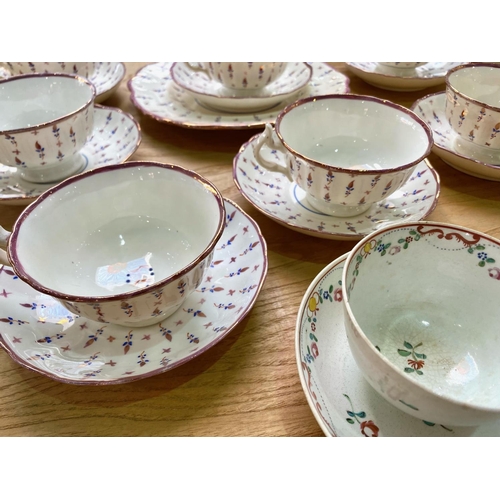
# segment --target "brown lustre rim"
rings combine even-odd
[[[65,115],[46,122],[31,126],[14,129],[4,130],[0,130],[0,135],[20,133],[21,132],[27,132],[46,127],[50,125],[58,123],[81,112],[93,104],[96,96],[96,90],[94,84],[89,80],[81,76],[62,73],[34,73],[30,74],[18,75],[0,81],[0,86],[8,85],[14,81],[28,79],[28,78],[45,79],[54,77],[61,78],[66,78],[79,81],[89,86],[91,91],[91,94],[84,105],[81,106],[77,109]]]
[[[63,181],[42,194],[24,210],[14,224],[12,232],[8,242],[8,257],[17,276],[33,288],[52,297],[71,302],[96,303],[113,301],[132,298],[149,293],[174,281],[194,268],[209,255],[222,235],[225,225],[225,211],[224,200],[221,194],[214,184],[196,172],[187,169],[178,165],[144,161],[136,161],[102,167],[78,174]],[[219,222],[214,235],[204,250],[188,265],[171,275],[148,287],[139,290],[117,294],[100,296],[90,296],[66,294],[44,286],[28,274],[19,260],[17,252],[17,239],[22,224],[37,207],[47,198],[81,179],[114,171],[138,167],[151,167],[177,171],[194,179],[211,191],[215,198],[219,209]]]
[[[405,107],[389,101],[371,96],[345,93],[347,94],[337,94],[314,96],[300,99],[289,105],[278,115],[275,125],[275,130],[280,140],[290,153],[315,166],[333,171],[353,174],[353,169],[339,167],[314,160],[294,150],[285,140],[281,134],[280,129],[281,122],[288,113],[296,108],[301,106],[305,103],[322,100],[358,100],[369,101],[377,103],[383,106],[391,107],[408,115],[424,129],[428,139],[428,144],[425,152],[412,162],[395,168],[389,168],[377,169],[376,172],[381,174],[402,171],[416,165],[422,161],[430,154],[433,144],[433,134],[430,128],[416,113]],[[374,170],[355,170],[356,175],[373,175]]]
[[[477,99],[471,97],[456,89],[450,81],[450,76],[459,71],[476,67],[487,67],[496,69],[500,70],[500,64],[488,63],[479,63],[474,63],[464,64],[456,67],[452,69],[447,73],[445,78],[446,86],[454,92],[463,98],[478,105],[494,111],[500,111],[500,107],[493,106],[477,100]],[[500,77],[499,79],[499,86],[500,84]]]

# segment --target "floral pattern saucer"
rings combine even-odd
[[[464,63],[460,62],[429,62],[412,70],[403,70],[380,65],[378,62],[346,62],[347,65],[354,74],[373,86],[387,90],[402,91],[415,91],[439,85],[444,83],[446,74],[450,69]]]
[[[16,362],[29,369],[59,381],[76,384],[99,385],[124,383],[163,373],[194,358],[224,338],[246,315],[254,304],[266,277],[268,265],[266,243],[256,223],[230,200],[225,200],[227,218],[224,232],[215,250],[212,264],[206,272],[202,283],[186,300],[178,311],[159,324],[135,329],[95,322],[72,314],[49,296],[39,293],[17,278],[9,267],[0,266],[0,344]]]
[[[94,124],[93,135],[81,151],[86,161],[84,171],[108,165],[125,162],[137,149],[141,141],[141,132],[139,124],[130,114],[124,112],[117,108],[94,105]],[[22,179],[16,167],[11,167],[0,164],[0,204],[27,205],[57,183],[32,183]]]
[[[298,232],[325,239],[340,240],[358,240],[377,229],[396,222],[404,221],[417,221],[426,218],[434,209],[437,203],[440,191],[440,179],[437,173],[426,160],[417,165],[413,175],[403,187],[381,202],[374,205],[365,213],[354,217],[336,217],[321,213],[312,208],[305,199],[305,192],[283,174],[269,171],[257,163],[253,152],[258,136],[257,134],[241,147],[233,162],[233,180],[243,196],[260,211],[278,223]],[[260,152],[269,159],[281,154],[264,146]]]
[[[325,435],[342,437],[437,436],[447,437],[458,436],[500,436],[500,421],[478,427],[446,427],[410,416],[394,407],[373,390],[358,368],[351,354],[348,343],[344,326],[342,300],[342,273],[347,253],[324,268],[313,281],[304,296],[297,317],[295,342],[296,358],[301,383],[307,400],[313,414]]]
[[[452,167],[464,173],[487,180],[500,181],[500,165],[494,165],[485,163],[468,157],[455,151],[453,145],[456,134],[451,127],[446,117],[445,107],[446,101],[446,91],[428,95],[418,100],[412,105],[411,109],[425,121],[432,128],[434,141],[433,152],[438,156],[446,163]]]
[[[349,92],[349,78],[323,63],[309,63],[313,71],[309,83],[296,95],[283,101],[270,110],[257,113],[234,113],[215,111],[200,105],[192,94],[174,83],[169,72],[174,62],[162,62],[148,65],[141,69],[137,73],[128,83],[132,102],[141,112],[159,121],[189,128],[206,129],[243,129],[263,127],[267,123],[273,123],[283,108],[290,103],[300,98],[317,95],[343,93]]]

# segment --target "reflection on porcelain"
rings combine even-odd
[[[242,92],[228,89],[213,79],[208,77],[205,73],[195,72],[185,63],[174,63],[171,69],[171,76],[175,83],[192,94],[201,104],[216,110],[232,112],[252,112],[273,108],[285,99],[290,99],[306,86],[311,79],[312,69],[308,64],[300,62],[286,63],[285,69],[280,77],[264,88],[254,92],[248,91]]]
[[[123,162],[130,158],[137,149],[141,141],[141,133],[139,125],[133,117],[117,108],[106,107],[97,104],[94,108],[94,123],[92,135],[80,152],[85,159],[84,171],[103,166]],[[0,204],[27,205],[48,189],[53,187],[55,183],[40,184],[28,182],[21,177],[19,169],[15,167],[10,167],[0,164]]]
[[[346,62],[346,64],[354,74],[373,86],[387,90],[402,91],[415,91],[439,85],[444,84],[446,73],[451,69],[461,64],[460,62],[429,62],[412,70],[410,74],[402,74],[400,69],[380,65],[378,62]]]
[[[328,436],[371,437],[423,436],[434,437],[478,436],[500,436],[500,421],[496,421],[477,427],[466,427],[444,426],[432,421],[425,421],[416,413],[415,417],[400,411],[377,394],[367,382],[355,363],[348,344],[344,323],[342,284],[342,275],[347,253],[324,268],[313,281],[304,296],[298,312],[295,336],[295,349],[299,375],[304,392],[311,410],[323,432]]]
[[[456,135],[453,148],[459,153],[486,163],[500,165],[500,65],[473,63],[475,64],[460,66],[450,71],[446,77],[446,103],[445,107],[447,120]]]
[[[200,283],[206,270],[211,262],[214,249],[222,233],[225,215],[222,197],[214,185],[198,174],[178,166],[152,162],[129,162],[124,164],[104,167],[75,176],[51,188],[25,209],[16,222],[11,235],[7,234],[9,259],[17,275],[35,289],[57,299],[71,312],[95,321],[133,327],[146,326],[162,321],[175,312]],[[113,287],[103,287],[95,275],[102,277],[102,267],[115,263],[131,261],[146,255],[150,267],[144,270],[155,282],[141,288],[134,282],[135,270],[131,269],[118,290]],[[116,265],[111,267],[115,271],[120,267]]]
[[[84,64],[91,65],[92,69],[89,73],[88,78],[95,87],[96,91],[95,103],[100,103],[109,98],[116,89],[125,76],[125,67],[123,63],[119,62],[97,62]],[[74,65],[80,65],[83,63],[6,63],[9,64],[24,64],[33,65],[29,67],[29,71],[25,71],[24,73],[32,72],[30,67],[35,67],[34,65],[50,65],[56,64],[59,69],[53,70],[57,72],[64,72],[73,73]],[[11,71],[6,67],[0,66],[0,80],[11,77],[13,75],[20,73],[14,66]],[[37,67],[37,70],[41,69],[45,72],[50,71],[46,66],[42,68]]]
[[[68,177],[82,169],[85,160],[79,152],[90,137],[93,129],[93,110],[95,90],[85,79],[75,75],[34,74],[14,77],[0,81],[0,105],[3,109],[0,125],[0,163],[19,169],[21,177],[30,182],[54,182]]]
[[[374,232],[359,242],[347,257],[342,278],[342,289],[345,327],[350,348],[355,361],[371,386],[390,403],[413,416],[448,426],[474,426],[500,419],[500,395],[496,385],[500,372],[496,357],[500,341],[497,333],[500,314],[497,305],[500,292],[500,241],[473,230],[454,225],[436,222],[407,223],[403,222]]]
[[[479,178],[496,181],[500,181],[500,165],[494,165],[482,162],[455,151],[454,144],[456,135],[449,124],[445,114],[446,92],[441,92],[428,95],[418,100],[412,105],[411,109],[421,117],[432,128],[434,139],[433,152],[449,165],[454,168],[462,172]]]
[[[359,215],[369,210],[372,205],[386,198],[399,189],[411,176],[415,168],[430,152],[432,144],[432,133],[426,124],[416,115],[405,107],[373,97],[350,94],[318,97],[299,100],[287,107],[276,119],[275,131],[269,123],[255,145],[254,153],[260,165],[272,171],[281,172],[304,191],[309,204],[319,212],[342,217]],[[269,161],[260,155],[260,150],[264,145],[279,152],[283,158]]]
[[[268,265],[266,243],[256,223],[231,201],[225,200],[226,216],[222,238],[215,248],[213,261],[199,286],[185,301],[180,309],[169,318],[156,325],[138,329],[96,322],[78,316],[61,307],[59,303],[47,295],[40,294],[16,277],[11,268],[6,266],[0,267],[0,288],[4,293],[0,300],[1,345],[15,361],[32,370],[62,382],[93,385],[125,383],[162,373],[193,359],[221,340],[238,325],[250,310],[258,296],[265,279]],[[45,315],[44,321],[40,321],[40,311]]]
[[[234,113],[226,114],[209,109],[199,104],[192,94],[175,84],[170,76],[170,70],[174,62],[162,62],[148,65],[141,69],[137,73],[128,83],[133,104],[143,113],[158,121],[184,127],[200,129],[239,129],[260,128],[267,123],[273,123],[281,110],[299,97],[349,92],[349,79],[345,76],[324,63],[309,63],[313,71],[311,79],[299,94],[285,100],[271,110],[255,113]]]
[[[233,162],[233,180],[243,196],[257,209],[280,224],[301,233],[326,239],[341,240],[358,240],[376,229],[398,221],[417,221],[426,218],[434,209],[437,203],[440,191],[439,175],[426,160],[417,165],[414,174],[401,188],[385,199],[375,204],[365,213],[358,217],[336,217],[323,214],[318,212],[310,206],[305,197],[305,192],[283,174],[268,171],[259,164],[254,155],[255,144],[260,135],[256,135],[241,147]],[[279,158],[279,152],[265,147],[260,152],[267,160]]]

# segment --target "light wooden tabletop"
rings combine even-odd
[[[61,383],[32,372],[13,361],[6,352],[0,350],[0,436],[323,436],[308,405],[299,380],[294,347],[295,325],[299,305],[309,284],[326,265],[352,248],[353,242],[325,240],[297,233],[276,223],[255,209],[238,191],[232,179],[232,162],[239,149],[258,130],[195,130],[161,123],[143,115],[131,102],[127,81],[146,63],[126,63],[126,75],[117,92],[104,103],[131,113],[139,121],[142,131],[142,143],[130,160],[147,160],[178,164],[198,172],[215,183],[224,196],[236,202],[260,227],[268,246],[269,269],[267,279],[253,308],[247,316],[228,336],[195,359],[168,372],[127,384],[104,386],[78,386]],[[441,177],[441,194],[437,207],[428,219],[468,226],[500,239],[500,183],[480,179],[458,172],[431,153],[429,160]],[[344,63],[331,63],[336,69],[350,77],[351,92],[385,98],[408,107],[418,98],[444,89],[444,85],[415,92],[384,91],[371,86],[352,74]],[[9,230],[24,207],[0,205],[0,224]]]

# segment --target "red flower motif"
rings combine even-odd
[[[334,290],[334,300],[338,302],[341,302],[342,300],[342,289],[340,288],[338,288]]]
[[[360,424],[360,428],[362,433],[365,437],[378,437],[379,429],[374,423],[372,420],[367,420],[369,421],[365,421]],[[366,428],[368,430],[367,433],[365,432]]]
[[[426,363],[422,360],[417,360],[409,359],[408,361],[408,365],[409,365],[416,370],[420,370],[425,364]]]
[[[315,359],[316,358],[317,358],[319,354],[319,350],[317,345],[314,341],[311,345],[311,351]]]

